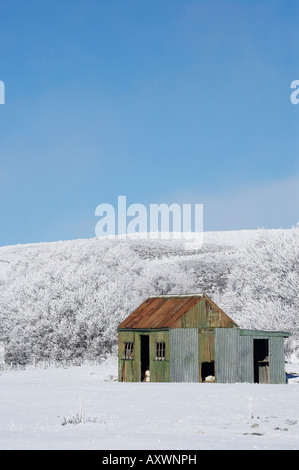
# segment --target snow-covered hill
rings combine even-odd
[[[265,329],[281,329],[293,332],[293,336],[286,344],[287,353],[296,360],[299,332],[299,301],[298,297],[299,273],[299,228],[286,230],[272,230],[213,232],[204,232],[204,243],[200,250],[186,250],[184,242],[176,240],[110,239],[92,239],[0,247],[0,340],[5,342],[7,349],[7,361],[26,364],[36,360],[53,359],[57,360],[82,359],[93,359],[110,355],[117,341],[116,326],[149,295],[168,293],[206,292],[219,306],[241,326]]]

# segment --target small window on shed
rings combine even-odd
[[[156,342],[156,359],[157,361],[161,361],[165,360],[165,342]]]
[[[128,360],[133,359],[133,342],[125,342],[124,345],[124,352],[123,359],[124,359]]]

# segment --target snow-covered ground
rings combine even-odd
[[[124,449],[128,450],[239,449],[299,449],[299,365],[287,364],[288,385],[229,384],[147,383],[120,383],[116,382],[117,366],[115,360],[102,365],[46,369],[34,368],[26,370],[0,372],[0,449],[101,449],[107,450]]]

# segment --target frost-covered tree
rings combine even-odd
[[[288,231],[276,231],[272,232],[260,230],[257,235],[241,252],[240,260],[234,265],[229,274],[226,289],[219,297],[219,302],[226,312],[230,312],[241,327],[271,330],[279,329],[291,332],[296,337],[287,341],[289,348],[294,344],[294,340],[298,339],[299,327],[299,297],[298,293],[299,283],[299,228]]]
[[[299,284],[298,270],[299,228],[287,231],[262,231],[244,247],[243,234],[238,235],[238,243],[230,246],[229,234],[213,234],[200,250],[187,251],[181,241],[153,240],[125,240],[93,239],[0,248],[0,340],[6,344],[6,358],[8,362],[25,364],[37,360],[54,359],[58,361],[72,360],[99,359],[111,354],[117,343],[117,325],[148,296],[173,293],[177,294],[206,292],[229,315],[242,327],[268,329],[283,329],[294,333],[292,349],[296,347],[299,332],[298,315],[299,302],[297,291]]]
[[[117,240],[96,240],[69,242],[57,244],[24,248],[17,257],[13,257],[6,272],[6,280],[0,287],[0,338],[5,342],[7,361],[25,364],[34,360],[54,359],[60,361],[75,359],[97,359],[110,354],[117,341],[116,329],[118,324],[149,295],[174,292],[184,293],[196,281],[178,260],[165,259],[154,256],[140,257],[134,242]]]

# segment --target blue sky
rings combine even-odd
[[[299,221],[299,141],[298,136],[299,106],[290,103],[291,82],[299,78],[299,3],[295,0],[218,0],[63,0],[0,0],[0,80],[5,83],[5,105],[0,105],[0,245],[95,237],[95,207],[102,203],[117,204],[117,195],[126,195],[129,203],[204,203],[204,230],[224,230],[290,227]]]

